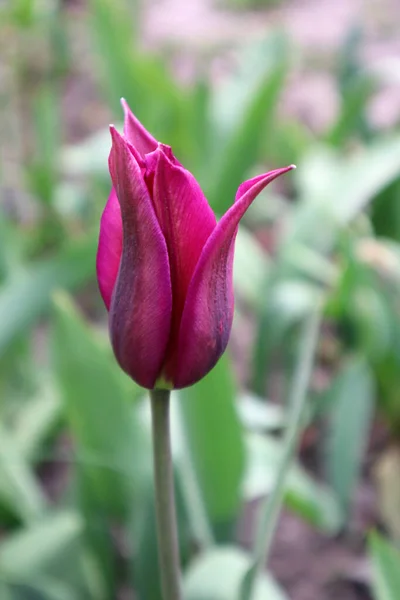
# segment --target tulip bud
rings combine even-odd
[[[207,374],[215,365],[227,346],[232,324],[234,304],[232,273],[235,240],[239,221],[258,194],[274,179],[293,168],[293,166],[275,170],[242,183],[237,192],[235,202],[218,223],[196,179],[177,160],[169,147],[156,141],[139,122],[124,102],[125,123],[123,136],[111,126],[112,146],[109,159],[109,166],[113,187],[101,219],[97,263],[97,274],[100,291],[109,314],[110,337],[116,358],[122,369],[143,387],[150,389],[157,387],[180,388],[192,385]]]

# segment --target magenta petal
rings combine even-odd
[[[148,191],[141,170],[127,142],[115,129],[111,128],[113,143],[109,162],[111,175],[121,208],[123,227],[123,242],[121,262],[110,308],[110,335],[115,355],[120,365],[136,382],[147,388],[153,388],[160,373],[170,332],[172,300],[168,255],[165,240],[157,221]]]
[[[151,135],[134,115],[130,109],[127,103],[123,98],[121,102],[124,112],[125,119],[124,124],[124,135],[130,143],[139,153],[143,157],[157,148],[157,140]]]
[[[238,190],[235,203],[220,220],[207,242],[203,250],[191,280],[181,321],[175,371],[166,373],[167,378],[173,381],[174,387],[179,388],[191,385],[206,375],[215,365],[227,346],[233,318],[234,302],[232,275],[234,252],[234,245],[239,221],[258,194],[274,179],[293,168],[292,166],[270,172],[243,183]]]
[[[156,151],[146,156],[146,163],[147,167],[146,180],[151,195],[156,216],[166,241],[169,257],[173,302],[173,310],[171,330],[170,349],[175,345],[179,331],[179,326],[188,288],[195,268],[201,253],[206,242],[216,225],[216,219],[198,183],[191,173],[182,167],[175,159],[169,147],[159,144]]]
[[[114,189],[112,189],[102,215],[100,223],[100,228],[99,241],[96,262],[96,266],[99,289],[107,310],[110,308],[112,294],[117,277],[122,251],[123,231],[120,207],[116,193]]]

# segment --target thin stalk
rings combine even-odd
[[[173,469],[170,436],[170,392],[166,390],[152,390],[150,393],[152,413],[153,452],[154,468],[155,500],[159,561],[161,576],[163,600],[182,600],[180,574],[180,566],[174,491]]]
[[[302,418],[310,379],[312,372],[313,363],[317,341],[321,316],[320,309],[317,310],[306,321],[300,345],[300,355],[294,375],[289,398],[290,415],[283,441],[283,453],[280,465],[278,469],[276,483],[271,493],[266,499],[260,510],[260,518],[257,530],[257,535],[253,551],[252,565],[244,577],[240,592],[240,600],[252,600],[257,579],[265,567],[271,547],[280,511],[284,497],[286,482],[302,429]]]

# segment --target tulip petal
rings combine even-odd
[[[148,153],[153,152],[157,147],[157,140],[151,135],[134,115],[128,105],[125,99],[121,99],[121,103],[124,111],[125,120],[124,121],[124,135],[130,143],[139,153],[143,157]]]
[[[96,262],[96,267],[98,283],[101,295],[108,311],[110,307],[112,294],[117,276],[121,258],[123,235],[121,214],[120,207],[116,193],[114,189],[112,189],[102,215],[100,223],[100,228],[99,241]]]
[[[112,126],[111,131],[113,142],[109,162],[111,175],[121,209],[123,228],[123,241],[121,262],[110,308],[110,335],[115,355],[121,367],[137,382],[148,389],[154,387],[162,366],[170,331],[172,302],[171,285],[167,246],[154,212],[152,204],[143,176],[142,171],[128,142]]]
[[[173,302],[173,307],[170,342],[167,355],[171,354],[170,350],[176,343],[179,332],[179,326],[188,288],[194,271],[200,255],[206,242],[216,225],[216,219],[198,183],[192,174],[181,166],[173,155],[170,147],[159,144],[156,151],[146,156],[146,163],[147,167],[146,180],[151,195],[156,216],[166,241],[169,257]]]
[[[107,310],[109,310],[111,302],[112,294],[117,276],[122,253],[123,233],[122,219],[120,206],[117,195],[114,188],[112,188],[107,202],[101,218],[99,240],[96,264],[98,282],[100,291]],[[143,174],[145,170],[145,164],[143,159],[139,153],[134,147],[130,146],[129,149],[136,160]]]
[[[176,360],[172,365],[173,369],[165,373],[166,379],[173,381],[174,387],[179,388],[191,385],[206,375],[214,366],[226,348],[230,333],[233,317],[234,301],[232,275],[235,239],[239,222],[257,195],[274,179],[293,168],[291,166],[270,172],[243,183],[238,190],[235,203],[220,220],[205,245],[191,280],[181,321]]]

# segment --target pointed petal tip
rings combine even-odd
[[[125,138],[139,153],[143,157],[147,154],[153,151],[157,148],[157,141],[147,130],[132,111],[128,103],[124,97],[120,99],[124,114],[124,134]]]
[[[109,126],[109,130],[111,135],[112,141],[113,143],[117,143],[123,140],[124,139],[123,137],[112,123]]]
[[[111,137],[112,144],[112,148],[119,144],[121,140],[121,136],[113,124],[110,124],[109,129]]]
[[[284,174],[291,171],[296,169],[298,167],[294,164],[292,164],[285,167],[279,168],[275,170],[274,171],[274,172],[278,172],[280,174]]]
[[[131,112],[128,103],[124,97],[121,97],[120,102],[121,106],[122,106],[125,117],[126,117],[127,114]]]

